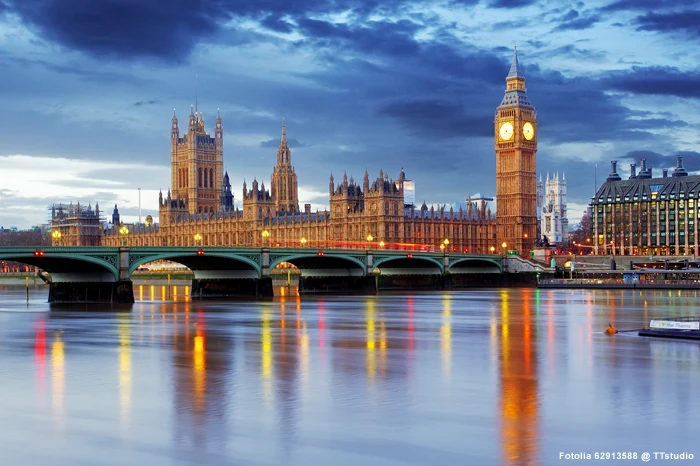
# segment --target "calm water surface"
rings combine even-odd
[[[697,422],[700,418],[700,344],[691,342],[645,339],[632,333],[609,337],[601,333],[611,320],[619,329],[635,329],[653,317],[698,313],[696,292],[547,290],[490,290],[383,295],[366,297],[277,298],[268,302],[139,301],[125,312],[91,306],[60,308],[47,305],[45,288],[33,288],[29,304],[23,287],[0,287],[0,465],[300,465],[560,465],[559,452],[686,451],[700,459]]]

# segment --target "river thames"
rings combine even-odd
[[[582,463],[560,459],[560,453],[651,452],[651,464],[679,462],[654,459],[653,452],[687,452],[700,458],[697,436],[700,411],[700,347],[698,342],[649,339],[630,333],[607,336],[602,333],[610,321],[619,329],[641,328],[651,318],[697,313],[697,292],[502,289],[358,296],[279,297],[269,301],[191,301],[182,295],[163,302],[157,291],[137,291],[137,303],[122,310],[94,305],[49,306],[45,287],[33,286],[27,303],[24,287],[0,286],[0,465],[323,465],[538,465]],[[604,463],[641,464],[642,459]]]

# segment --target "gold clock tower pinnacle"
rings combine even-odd
[[[517,50],[514,49],[513,61],[506,79],[506,88],[504,97],[495,114],[494,129],[496,160],[497,241],[496,247],[500,250],[505,242],[507,250],[517,250],[520,255],[526,255],[534,248],[537,234],[536,185],[537,122],[536,113],[527,96],[524,77],[518,61]]]

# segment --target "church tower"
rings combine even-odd
[[[171,182],[173,199],[183,201],[189,214],[205,213],[210,214],[219,210],[220,196],[222,191],[223,175],[223,131],[220,114],[216,116],[215,137],[211,137],[206,131],[204,121],[200,113],[195,112],[191,108],[187,133],[181,138],[180,134],[177,116],[173,115],[171,131]]]
[[[506,78],[506,88],[504,97],[495,114],[494,128],[495,133],[497,217],[497,250],[501,250],[501,244],[506,243],[507,250],[516,250],[523,256],[534,248],[537,234],[537,196],[536,173],[537,131],[536,113],[526,94],[525,79],[518,63],[517,50],[514,50],[513,62]]]
[[[277,212],[299,212],[297,177],[294,168],[291,164],[291,152],[286,137],[286,128],[283,120],[282,125],[282,133],[280,143],[277,154],[277,164],[274,168],[272,176],[270,195],[274,199]]]

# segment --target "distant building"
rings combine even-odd
[[[78,202],[75,206],[71,203],[67,205],[59,203],[50,205],[52,236],[52,244],[56,246],[66,245],[75,246],[97,246],[101,245],[102,232],[102,221],[98,203],[93,210],[92,205],[82,206]]]
[[[541,175],[537,187],[537,208],[539,216],[541,241],[544,236],[550,245],[560,244],[568,240],[567,197],[567,186],[564,173],[560,179],[558,173],[551,180],[548,173],[544,184]]]
[[[700,176],[689,176],[683,165],[682,157],[678,155],[676,168],[670,177],[667,169],[663,169],[661,178],[652,178],[652,168],[647,168],[645,159],[641,159],[640,173],[636,173],[636,164],[631,164],[630,177],[624,181],[617,172],[617,161],[611,161],[611,172],[606,181],[594,195],[591,205],[591,219],[594,242],[594,254],[643,255],[673,255],[698,254],[698,227],[697,223],[700,191]]]

